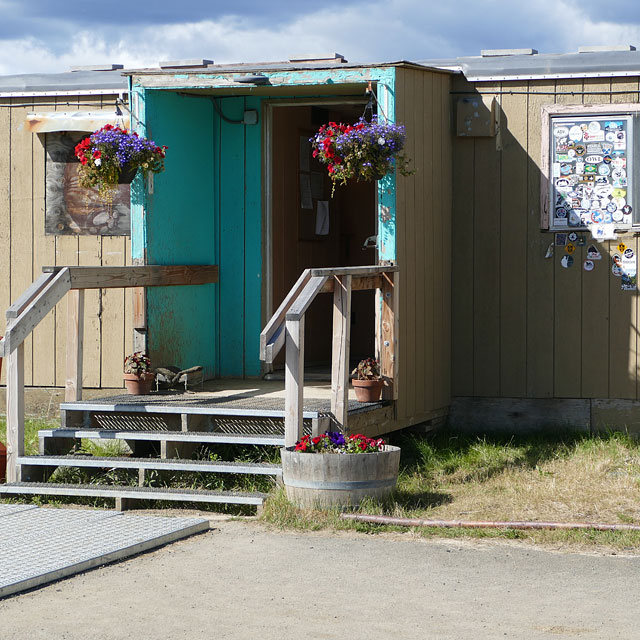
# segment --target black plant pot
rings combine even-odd
[[[130,167],[126,164],[122,169],[119,176],[118,184],[130,184],[134,178],[138,170],[138,167]]]

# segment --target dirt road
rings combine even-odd
[[[350,534],[294,534],[270,530],[253,521],[220,521],[211,532],[111,566],[105,567],[0,602],[0,637],[6,640],[217,639],[364,638],[368,640],[393,639],[593,638],[597,639],[640,638],[640,557],[584,555],[542,551],[510,543],[468,543]]]

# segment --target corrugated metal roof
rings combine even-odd
[[[7,95],[28,95],[67,92],[80,94],[95,93],[118,93],[128,90],[128,79],[122,75],[121,69],[114,71],[83,71],[52,74],[32,74],[0,76],[0,96]]]
[[[420,65],[461,72],[469,81],[490,81],[538,79],[550,79],[623,76],[640,76],[640,51],[599,51],[591,53],[512,55],[483,57],[479,56],[454,58],[442,60],[429,59],[417,61]]]

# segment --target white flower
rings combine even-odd
[[[101,164],[101,160],[100,158],[96,158],[95,160],[94,158],[94,163],[96,166],[100,166]]]
[[[378,142],[381,146],[382,145],[385,143],[385,139],[382,137],[381,136],[378,140]]]

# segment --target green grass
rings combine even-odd
[[[396,493],[385,503],[370,501],[362,504],[355,512],[411,518],[455,520],[594,522],[640,524],[640,445],[622,433],[611,433],[593,437],[573,432],[536,434],[531,436],[494,435],[480,437],[442,431],[430,437],[400,436],[393,441],[402,448],[401,465]],[[640,549],[640,532],[614,532],[549,530],[535,531],[422,527],[418,529],[341,521],[338,510],[321,511],[295,508],[287,501],[282,490],[268,500],[262,517],[267,522],[282,528],[352,530],[366,532],[400,532],[426,537],[505,538],[565,546],[603,546],[621,549]]]

